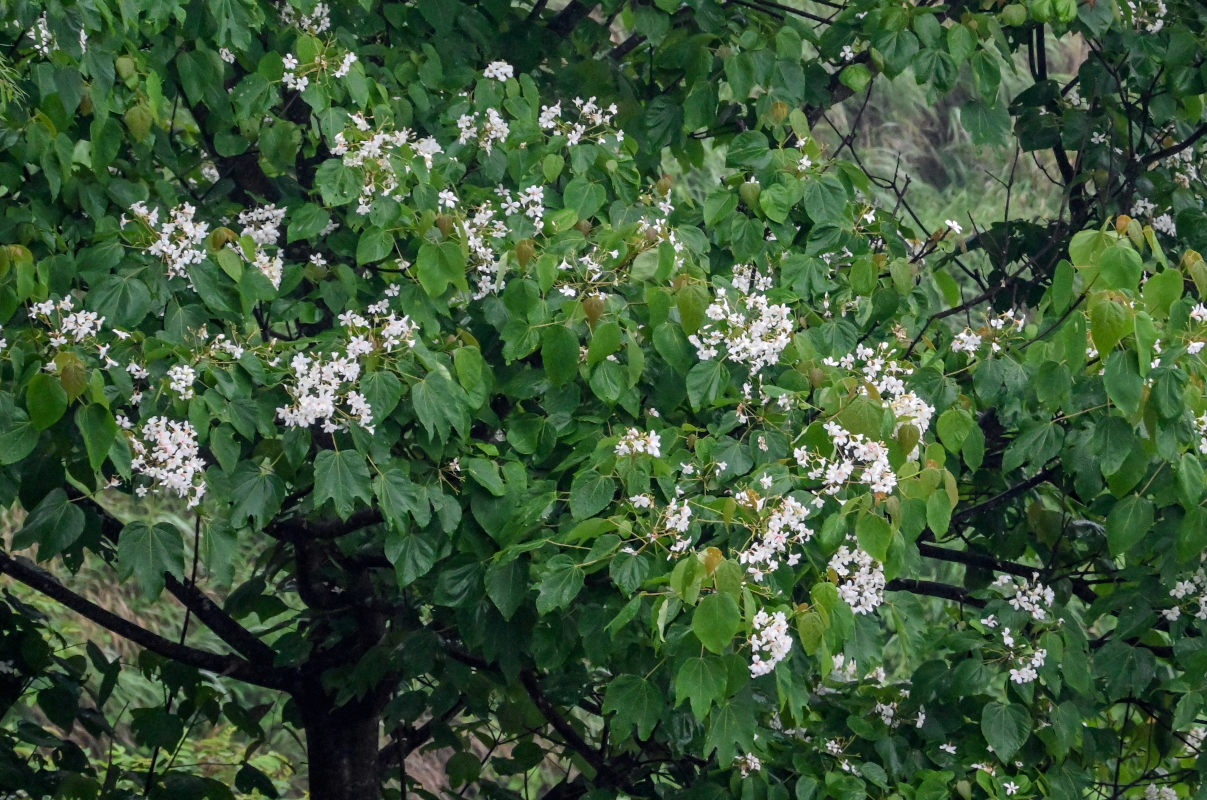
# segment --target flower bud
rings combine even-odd
[[[1025,24],[1027,17],[1027,11],[1025,6],[1020,3],[1011,3],[1003,8],[1000,13],[1001,22],[1004,26],[1011,27],[1017,27]]]
[[[582,302],[583,310],[589,324],[593,327],[605,310],[605,301],[600,295],[596,294],[586,296]]]
[[[136,75],[136,63],[132,57],[123,55],[117,58],[115,62],[115,68],[117,73],[122,80],[127,81]]]
[[[124,116],[125,123],[129,131],[136,141],[141,141],[147,138],[150,133],[153,121],[149,108],[144,103],[140,103],[127,110]]]
[[[524,239],[516,244],[515,249],[515,253],[517,260],[521,267],[526,267],[535,253],[535,242],[531,239]]]
[[[213,230],[208,238],[208,244],[211,251],[218,251],[230,243],[238,241],[238,236],[230,229],[226,227],[220,227]]]
[[[443,237],[447,238],[450,234],[453,228],[453,218],[447,214],[441,214],[436,217],[435,223],[438,229],[440,230]]]
[[[761,194],[761,185],[755,180],[742,182],[739,186],[739,195],[744,204],[752,210],[758,208],[758,200]]]

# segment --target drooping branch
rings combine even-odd
[[[5,574],[34,590],[74,611],[87,619],[113,633],[162,656],[186,665],[235,678],[246,683],[267,688],[288,691],[292,685],[279,670],[261,668],[237,656],[219,654],[174,642],[113,613],[71,590],[37,567],[23,563],[5,552],[0,552],[0,574]]]
[[[165,588],[212,632],[250,662],[262,668],[271,669],[275,659],[275,652],[258,637],[230,616],[196,585],[184,583],[169,573],[164,573]],[[93,499],[69,487],[68,494],[79,507],[88,509],[98,516],[101,522],[101,536],[115,547],[124,524]],[[284,670],[278,670],[283,682],[293,679]]]

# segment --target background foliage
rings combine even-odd
[[[1203,764],[1205,476],[1203,186],[1204,13],[1198,2],[814,2],[395,3],[122,2],[6,3],[0,71],[0,503],[26,512],[0,557],[7,592],[0,606],[0,786],[36,797],[213,797],[280,792],[296,754],[315,798],[427,793],[404,768],[416,750],[444,748],[452,790],[496,797],[940,797],[1197,798]],[[949,144],[925,162],[884,158],[903,97],[937,106]],[[92,602],[84,577],[98,571],[180,611],[148,619]],[[104,635],[80,650],[46,627],[45,598],[141,648],[121,657]],[[208,730],[229,744],[219,773],[203,764]],[[946,164],[957,145],[985,160],[986,176]],[[931,175],[919,206],[911,170]]]

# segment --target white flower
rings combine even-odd
[[[644,433],[635,428],[629,428],[616,445],[614,449],[615,454],[622,457],[643,454],[655,457],[660,457],[660,435],[654,432]]]
[[[838,588],[839,595],[851,608],[856,614],[868,614],[882,604],[886,583],[883,566],[862,549],[857,548],[853,550],[843,544],[830,560],[829,566],[842,580]]]
[[[188,400],[194,397],[193,384],[196,378],[196,372],[190,365],[180,364],[170,367],[167,373],[169,380],[169,388],[182,400]]]
[[[484,78],[503,81],[514,77],[514,69],[509,63],[500,60],[491,62],[486,68],[483,73]]]
[[[189,508],[199,504],[206,487],[202,478],[206,464],[200,459],[196,431],[188,421],[173,421],[157,415],[146,421],[137,435],[130,438],[132,455],[131,468],[134,472],[150,479],[153,488],[166,490],[180,497],[187,497]],[[146,487],[140,487],[145,495]]]
[[[749,641],[752,652],[750,668],[751,676],[756,677],[770,673],[780,661],[787,657],[791,650],[792,640],[788,633],[788,623],[784,612],[778,611],[771,615],[761,608],[752,621],[753,632]]]
[[[958,235],[962,233],[962,227],[957,221],[950,219],[945,220],[945,225],[953,232]]]
[[[1017,784],[1012,781],[1008,781],[1003,784],[1003,787],[1008,797],[1017,794],[1019,788]]]

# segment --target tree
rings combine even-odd
[[[403,765],[419,747],[453,747],[449,780],[492,797],[945,797],[1199,797],[1203,732],[1207,411],[1203,393],[1207,268],[1203,261],[1204,9],[1197,3],[1036,0],[1023,4],[668,2],[272,4],[84,1],[8,4],[3,38],[0,257],[0,501],[28,512],[0,560],[0,573],[145,649],[138,667],[163,685],[163,701],[130,712],[136,743],[169,754],[199,721],[235,725],[254,748],[266,737],[264,719],[214,688],[234,681],[285,697],[284,723],[305,735],[312,798],[368,798],[411,791]],[[863,169],[856,126],[827,148],[818,135],[831,108],[909,70],[937,97],[963,92],[961,119],[975,140],[1050,158],[1064,202],[1058,216],[925,230],[902,177]],[[11,593],[0,605],[5,708],[31,693],[46,724],[23,721],[0,730],[0,784],[45,797],[232,797],[231,787],[166,757],[140,773],[109,768],[73,741],[73,729],[108,738],[124,712],[107,705],[120,664],[94,645],[86,658],[53,649],[42,617]],[[71,586],[83,563],[107,565],[151,600],[168,594],[188,611],[182,632],[156,632],[94,603]],[[1080,36],[1088,56],[1063,84],[1047,72],[1048,41]],[[723,179],[694,194],[672,178],[723,160]],[[243,756],[234,789],[276,791]],[[165,502],[190,520],[185,531],[127,498]],[[1001,84],[1018,54],[1030,86],[1008,98]]]

